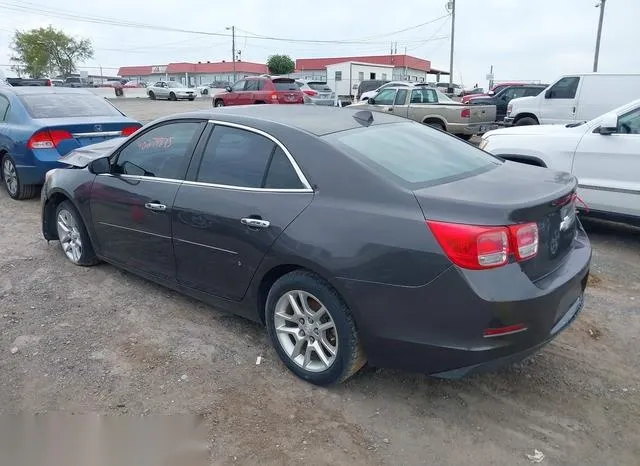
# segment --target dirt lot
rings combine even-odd
[[[46,244],[40,233],[39,201],[16,202],[0,191],[0,263],[0,413],[28,413],[61,412],[117,414],[203,413],[209,429],[212,464],[228,464],[439,465],[526,465],[535,448],[544,452],[546,465],[638,465],[640,453],[640,229],[592,221],[586,225],[595,249],[586,307],[574,325],[534,358],[498,373],[476,376],[460,381],[444,381],[413,374],[368,368],[344,385],[328,389],[313,387],[293,377],[278,360],[260,326],[228,315],[104,264],[91,268],[74,267],[64,257],[57,243]],[[211,105],[207,100],[188,103],[140,101],[119,102],[125,112],[144,121],[164,113]]]

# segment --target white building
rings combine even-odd
[[[372,79],[379,80],[390,80],[392,76],[394,67],[390,65],[383,65],[351,61],[327,65],[326,68],[326,83],[335,91],[338,96],[343,96],[356,95],[359,84],[363,81]]]

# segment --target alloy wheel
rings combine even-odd
[[[336,325],[328,309],[314,296],[304,291],[298,290],[291,290],[282,295],[276,304],[274,316],[274,326],[278,340],[282,348],[291,360],[304,369],[311,372],[322,372],[330,368],[337,358],[338,352],[338,337]]]
[[[78,263],[80,261],[82,254],[82,243],[80,231],[77,223],[72,213],[67,210],[63,209],[59,211],[57,219],[57,227],[58,237],[65,255],[74,263]]]
[[[3,166],[3,176],[7,189],[12,196],[16,196],[19,187],[17,174],[15,166],[9,157],[4,159]]]

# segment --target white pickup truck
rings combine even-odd
[[[384,112],[414,120],[454,134],[468,140],[473,134],[481,134],[495,128],[496,105],[478,105],[464,104],[455,101],[433,88],[426,86],[416,86],[414,87],[387,87],[366,102],[352,105],[351,107],[365,108],[374,111]]]

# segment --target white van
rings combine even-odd
[[[506,125],[566,124],[578,121],[588,121],[624,104],[640,98],[640,74],[621,74],[587,73],[565,76],[560,78],[535,97],[524,97],[514,99],[509,103],[504,121]]]

